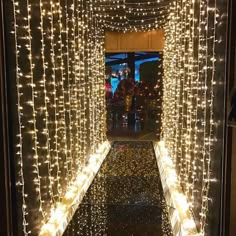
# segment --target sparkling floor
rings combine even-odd
[[[169,206],[166,206],[162,190],[161,183],[154,154],[152,143],[147,141],[115,141],[111,150],[83,200],[79,208],[75,214],[72,221],[63,236],[83,235],[81,236],[97,236],[95,235],[108,236],[172,236],[167,210]]]

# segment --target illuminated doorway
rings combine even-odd
[[[162,53],[158,52],[129,52],[127,53],[106,53],[106,92],[107,114],[107,134],[110,139],[118,139],[123,138],[127,139],[156,140],[160,139],[161,112],[162,82]]]

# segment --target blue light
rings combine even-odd
[[[152,56],[154,57],[146,59],[135,61],[135,81],[138,82],[140,81],[140,65],[147,62],[152,62],[160,60],[161,59],[157,56]],[[113,74],[117,74],[117,71],[123,71],[127,69],[128,67],[127,63],[122,64],[113,65],[111,66]],[[109,62],[114,61],[118,59],[125,59],[127,55],[126,53],[119,53],[114,55],[113,55],[108,58],[105,59],[106,62]],[[112,91],[113,95],[116,90],[119,83],[119,79],[115,77],[111,77],[111,81]],[[142,55],[149,54],[144,52],[143,52],[139,52],[139,54],[144,54]],[[121,75],[120,80],[124,79],[124,76],[122,76]]]

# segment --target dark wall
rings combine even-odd
[[[155,62],[146,62],[140,65],[140,80],[144,82],[154,86],[156,83],[157,79],[161,79],[160,78],[160,77],[158,78],[158,72],[159,70],[158,65],[161,64],[157,61],[153,61]]]
[[[221,206],[222,196],[221,192],[224,187],[223,185],[222,176],[224,156],[224,142],[225,138],[224,134],[225,126],[225,116],[227,116],[226,111],[225,103],[226,89],[226,83],[227,63],[226,59],[227,55],[227,50],[228,22],[227,13],[228,9],[227,6],[229,2],[228,0],[217,0],[216,5],[219,15],[218,19],[221,23],[217,25],[216,32],[216,46],[215,50],[216,60],[216,70],[215,72],[216,84],[214,88],[214,95],[215,99],[214,106],[214,119],[217,123],[217,124],[214,130],[215,140],[215,144],[212,150],[212,154],[213,158],[212,160],[211,171],[212,175],[217,181],[213,181],[210,185],[209,198],[212,199],[209,203],[209,215],[208,224],[206,230],[206,234],[210,236],[213,235],[221,235],[221,225],[222,227],[221,215],[222,211]],[[211,0],[210,3],[212,5],[215,3]]]

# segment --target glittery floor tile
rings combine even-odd
[[[162,236],[172,236],[170,224],[167,211],[168,207],[165,202],[161,185],[161,182],[153,149],[152,143],[143,141],[136,142],[130,141],[115,141],[107,157],[80,205],[65,233],[64,236],[72,236],[76,235],[87,236]]]

